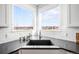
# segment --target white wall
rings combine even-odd
[[[54,32],[52,31],[52,32],[42,32],[42,35],[44,35],[44,36],[48,36],[48,37],[57,38],[57,39],[68,40],[68,41],[73,41],[73,42],[76,42],[76,32],[79,32],[79,28],[69,28],[69,27],[67,27],[69,25],[67,24],[67,10],[66,10],[67,8],[66,7],[67,7],[67,5],[62,5],[63,6],[62,8],[63,8],[61,11],[62,11],[62,17],[61,17],[62,21],[61,22],[62,23],[62,30],[61,31],[54,31]],[[12,5],[8,5],[8,11],[7,11],[8,12],[6,17],[8,18],[6,20],[8,20],[8,28],[0,28],[0,43],[4,43],[9,41],[12,41],[12,40],[17,40],[19,37],[28,35],[28,33],[32,33],[31,31],[28,31],[28,32],[27,31],[23,31],[23,32],[16,32],[16,31],[13,31],[13,28],[12,28],[12,22],[11,19],[12,19],[12,16],[11,16],[11,8],[12,8]],[[35,26],[36,26],[34,22],[34,26],[36,30],[36,27]],[[34,19],[36,19],[35,17]],[[36,9],[35,9],[36,10]],[[34,21],[35,22],[35,21]]]
[[[5,5],[7,6],[6,11],[7,9],[6,15],[6,19],[8,27],[6,28],[0,28],[0,44],[3,43],[15,40],[19,39],[19,37],[23,36],[27,36],[29,34],[27,33],[32,33],[32,31],[25,31],[17,32],[19,31],[14,31],[13,27],[12,18],[12,5],[11,4],[7,4],[9,5]],[[31,8],[34,12],[35,10],[35,8],[33,6],[32,8],[31,5],[26,5],[26,7],[25,6],[24,4],[25,9],[27,7],[27,6],[31,7]],[[33,21],[34,21],[34,20],[33,19]]]
[[[17,34],[16,33],[12,33],[11,31],[12,29],[11,25],[12,25],[11,19],[12,19],[11,13],[12,5],[6,5],[6,19],[5,19],[8,26],[9,27],[4,28],[0,28],[0,43],[4,43],[10,41],[18,39],[17,38]]]
[[[61,9],[60,10],[61,10],[61,30],[58,31],[46,32],[44,31],[42,32],[42,35],[44,35],[44,36],[48,36],[48,37],[57,38],[57,39],[68,40],[68,41],[73,41],[73,42],[76,42],[76,32],[79,32],[79,28],[75,28],[75,27],[71,28],[69,27],[68,22],[69,21],[69,18],[68,17],[69,17],[69,14],[68,14],[68,7],[69,5],[66,5],[66,4],[63,5],[63,4],[59,5]],[[35,30],[34,31],[36,30],[37,31],[36,29],[38,28],[39,25],[38,26],[36,26],[38,22],[38,20],[40,20],[41,19],[35,18],[37,23],[34,23]],[[24,36],[24,35],[28,35],[27,32],[18,32],[19,33],[19,36]],[[53,5],[53,7],[57,6],[57,5]],[[39,17],[39,15],[37,17]],[[39,11],[41,11],[39,10]],[[43,8],[43,7],[42,7]],[[46,7],[45,7],[46,8]],[[43,10],[43,9],[42,9]],[[36,26],[36,27],[35,26]],[[29,33],[29,32],[28,33]]]
[[[60,5],[61,9],[61,25],[62,27],[60,31],[56,31],[48,32],[42,32],[42,35],[54,38],[65,40],[76,42],[76,32],[79,32],[79,28],[74,27],[70,28],[68,24],[68,19],[69,21],[68,17],[69,17],[67,9],[68,7],[68,5]]]
[[[76,32],[79,32],[79,28],[69,28],[64,31],[58,31],[46,32],[42,32],[42,35],[45,36],[54,38],[64,40],[73,41],[71,42],[76,42]]]

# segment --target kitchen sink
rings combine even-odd
[[[39,45],[53,45],[51,41],[52,40],[31,40],[26,44],[29,45],[36,45],[34,46]]]

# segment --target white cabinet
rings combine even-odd
[[[69,27],[79,27],[79,4],[73,4],[69,5],[68,13],[69,15],[68,14],[69,19],[68,17],[69,22],[68,20]]]
[[[7,22],[6,19],[7,21],[6,16],[6,5],[2,4],[0,4],[0,27],[6,27],[7,26]]]

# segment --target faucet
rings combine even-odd
[[[31,35],[32,36],[29,32],[29,34],[26,39],[28,39],[26,41],[30,40]]]
[[[19,41],[21,42],[25,42],[31,39],[29,38],[32,36],[29,32],[29,35],[27,37],[23,36],[24,37],[19,37]]]
[[[25,42],[25,36],[23,37],[19,37],[20,42]]]
[[[39,40],[41,40],[41,30],[39,33]]]

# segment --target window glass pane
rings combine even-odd
[[[15,6],[14,7],[14,26],[17,27],[25,27],[23,26],[27,27],[32,26],[33,16],[33,14],[31,10],[29,9],[19,7]]]
[[[51,9],[44,12],[42,12],[42,24],[43,30],[45,28],[46,30],[46,28],[50,29],[57,28],[60,26],[60,10],[58,6],[57,8]]]

